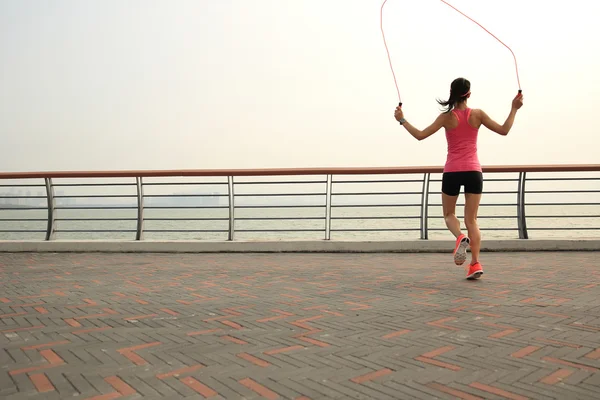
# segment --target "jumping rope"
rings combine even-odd
[[[394,81],[397,91],[399,101],[399,105],[402,106],[402,103],[400,93],[398,86],[391,59],[388,47],[386,42],[385,35],[383,27],[383,9],[387,1],[388,0],[384,0],[384,1],[381,7],[380,16],[380,25],[383,38],[384,45],[386,49],[387,54]]]
[[[444,0],[439,0],[476,24],[497,40],[509,50],[513,56],[515,65],[518,88],[519,88],[518,92],[522,93],[520,82],[518,67],[516,57],[512,49],[489,31],[478,22],[461,11],[446,1]],[[383,9],[387,1],[388,0],[384,0],[381,9],[380,17],[381,25],[381,29],[383,37],[384,46],[385,46],[393,76],[397,91],[399,100],[399,105],[402,106],[402,103],[399,90],[397,83],[396,77],[394,72],[390,55],[388,47],[385,38],[383,27]]]

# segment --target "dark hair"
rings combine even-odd
[[[447,101],[439,100],[438,98],[437,102],[441,105],[447,108],[445,111],[446,113],[451,111],[457,103],[464,101],[466,97],[470,92],[470,83],[467,79],[463,78],[457,78],[451,83],[451,87],[449,99]]]

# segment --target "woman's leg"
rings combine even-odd
[[[446,225],[450,232],[455,236],[456,240],[453,256],[456,265],[461,265],[466,261],[467,255],[467,249],[469,245],[469,238],[462,234],[460,224],[455,212],[457,200],[460,193],[461,181],[462,174],[452,173],[444,173],[442,180],[442,201],[444,218]]]
[[[468,172],[468,177],[465,183],[465,222],[470,240],[471,252],[472,258],[471,265],[479,262],[479,258],[481,245],[481,235],[478,223],[478,212],[483,191],[483,174],[479,171]]]
[[[457,218],[455,214],[456,205],[459,193],[460,193],[460,181],[457,179],[459,174],[451,172],[450,173],[444,172],[442,178],[442,202],[444,219],[447,227],[457,239],[462,234],[460,226],[460,222]]]
[[[474,264],[479,261],[479,257],[481,245],[481,235],[477,220],[479,206],[482,195],[483,194],[465,193],[466,200],[465,205],[465,223],[467,228],[470,241],[470,247],[472,259],[471,264]]]
[[[455,212],[458,195],[454,196],[442,193],[442,197],[443,213],[445,222],[447,227],[453,235],[457,238],[462,234],[460,224],[460,222],[456,216]]]

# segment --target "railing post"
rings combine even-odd
[[[325,226],[325,240],[331,240],[331,210],[332,188],[332,182],[333,180],[332,175],[327,175],[326,186],[326,214],[325,219],[326,217]]]
[[[143,240],[143,235],[144,213],[144,204],[143,200],[144,196],[143,191],[143,184],[142,177],[136,177],[137,199],[137,219],[136,240],[138,241]]]
[[[422,192],[421,211],[420,219],[421,225],[421,240],[428,240],[428,201],[430,177],[431,173],[424,173]]]
[[[45,178],[45,182],[47,198],[47,207],[48,213],[47,222],[46,241],[52,240],[54,239],[56,223],[56,218],[55,207],[56,207],[54,194],[54,190],[51,178]]]
[[[526,176],[526,172],[519,172],[517,207],[517,215],[518,225],[519,239],[528,239],[528,234],[526,221],[525,208],[525,190]]]
[[[235,206],[234,177],[232,176],[228,176],[228,189],[229,211],[229,221],[228,240],[233,241],[235,237],[235,215],[234,213],[235,209],[234,204]]]

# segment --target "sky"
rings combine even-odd
[[[0,171],[343,167],[443,166],[447,148],[443,129],[424,141],[417,141],[392,117],[398,98],[380,31],[380,0],[0,0]],[[567,4],[526,0],[455,0],[451,3],[477,20],[512,48],[517,58],[524,103],[508,136],[502,137],[482,127],[479,139],[479,155],[482,165],[598,163],[600,143],[596,109],[600,98],[599,1],[573,0]],[[450,82],[458,76],[471,80],[470,107],[483,109],[500,124],[505,120],[518,89],[513,57],[509,50],[477,26],[438,0],[388,1],[384,10],[384,28],[407,120],[422,130],[441,112],[435,99],[448,97]]]

